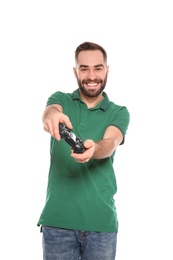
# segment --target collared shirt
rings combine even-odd
[[[107,232],[118,232],[118,222],[114,200],[114,196],[117,190],[116,180],[113,163],[115,152],[111,157],[99,160],[91,159],[86,163],[77,163],[70,155],[71,151],[69,146],[64,140],[58,141],[51,137],[50,156],[50,166],[46,202],[37,225],[44,225],[69,229],[90,231]],[[54,104],[59,104],[63,107],[63,111],[71,120],[73,127],[73,131],[75,135],[83,140],[90,139],[97,141],[102,139],[106,128],[110,125],[117,126],[125,137],[129,122],[129,113],[126,107],[117,105],[109,100],[107,95],[104,91],[102,101],[93,108],[88,108],[85,103],[80,97],[78,89],[71,93],[55,92],[48,100],[47,105]]]

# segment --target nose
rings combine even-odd
[[[88,73],[88,78],[92,80],[96,78],[96,72],[93,70],[89,70]]]

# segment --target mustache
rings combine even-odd
[[[82,82],[83,84],[86,83],[84,84],[93,83],[102,83],[102,80],[96,79],[92,80],[90,79],[86,79],[88,80],[83,80]]]

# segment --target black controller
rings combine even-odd
[[[77,154],[83,153],[86,149],[83,144],[83,141],[78,137],[76,137],[74,133],[68,128],[64,125],[65,124],[60,123],[59,128],[60,135],[63,140],[64,138],[66,142],[70,145],[73,150],[74,153],[79,153]]]

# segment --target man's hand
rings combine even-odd
[[[106,130],[105,132],[102,140],[95,142],[93,140],[89,140],[89,139],[84,142],[84,147],[85,145],[86,150],[85,152],[81,154],[77,154],[73,153],[70,155],[78,162],[83,163],[88,162],[91,158],[94,159],[104,159],[109,157],[113,154],[116,149],[121,143],[123,140],[123,136],[121,132],[117,127],[113,126],[109,126]]]
[[[72,151],[71,155],[77,162],[82,163],[88,162],[92,157],[94,153],[95,149],[95,142],[92,140],[89,139],[84,142],[84,146],[86,149],[86,151],[81,154],[74,153],[73,151]]]
[[[62,123],[66,125],[69,129],[72,129],[72,125],[70,121],[69,117],[64,114],[63,111],[62,107],[59,105],[56,104],[54,105],[47,106],[44,112],[43,116],[43,120],[44,130],[50,133],[52,137],[56,138],[59,141],[61,138],[59,132],[59,124]]]

